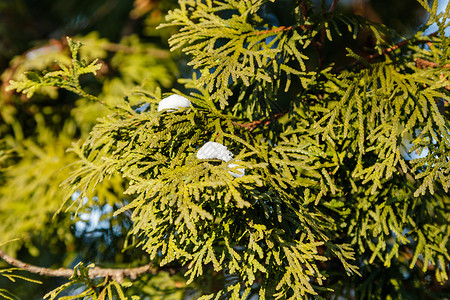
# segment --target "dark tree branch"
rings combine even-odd
[[[269,119],[261,120],[257,120],[252,122],[241,124],[242,123],[233,122],[234,125],[237,126],[244,128],[251,131],[257,127],[261,125],[264,126],[269,124],[273,121],[285,115],[288,111],[287,111],[280,113],[276,114],[270,118]]]
[[[329,13],[333,12],[336,8],[337,4],[338,4],[339,0],[333,0],[329,10],[328,13]]]
[[[156,274],[158,270],[154,268],[152,264],[148,264],[143,266],[135,268],[131,268],[115,269],[95,267],[89,270],[89,277],[92,279],[99,277],[109,277],[121,283],[125,277],[129,278],[134,281],[138,276],[149,273]],[[62,277],[69,278],[73,275],[74,271],[73,269],[64,269],[66,268],[53,269],[35,266],[21,261],[14,258],[8,255],[4,252],[0,250],[0,257],[4,260],[9,264],[16,267],[20,268],[33,273],[45,276],[54,277]]]
[[[271,33],[275,33],[279,32],[286,31],[301,29],[305,31],[312,29],[312,26],[308,25],[300,25],[295,27],[293,26],[287,26],[289,27],[284,26],[274,27],[271,29],[255,31],[254,33],[255,35],[259,35]]]
[[[417,44],[425,44],[430,42],[432,41],[426,40],[419,40],[415,41],[407,40],[403,40],[396,44],[391,47],[385,49],[380,53],[375,54],[365,57],[366,60],[371,60],[378,57],[387,55],[388,54],[410,43]],[[432,37],[436,36],[438,32],[437,31],[433,33],[428,35],[427,37]]]
[[[417,67],[421,69],[434,68],[450,69],[450,64],[447,64],[440,66],[438,63],[429,61],[424,59],[418,58],[417,58],[413,61],[415,61]],[[446,80],[448,79],[444,78],[444,74],[440,74],[439,78],[445,80],[443,81],[448,81]],[[446,85],[444,88],[447,90],[450,90],[450,85]],[[445,103],[446,103],[445,99],[444,102]]]
[[[379,53],[373,54],[363,57],[364,60],[370,63],[372,61],[378,58],[383,57],[394,51],[399,49],[409,44],[414,44],[414,45],[431,43],[431,41],[429,40],[404,40],[390,47],[384,49]],[[334,69],[334,72],[337,73],[342,71],[356,66],[362,64],[360,61],[355,61],[345,66],[344,66]],[[437,31],[427,36],[428,37],[432,37],[437,35]]]
[[[424,59],[418,58],[417,57],[414,61],[416,62],[416,66],[420,68],[420,69],[433,68],[439,68],[439,67],[443,68],[450,69],[450,64],[446,64],[442,66],[441,67],[438,63],[429,61]]]

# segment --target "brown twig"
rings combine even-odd
[[[417,58],[413,61],[415,61],[417,67],[421,69],[432,68],[437,68],[441,66],[438,63],[429,61],[421,58]],[[441,67],[442,68],[450,69],[450,64],[446,64]]]
[[[368,56],[367,59],[372,59],[378,57],[383,56],[404,46],[411,42],[411,40],[404,40],[391,47],[384,49],[381,54],[379,53],[371,55]],[[429,40],[417,40],[419,41],[414,41],[413,44],[424,44],[432,42]],[[438,31],[435,32],[428,35],[426,36],[429,37],[433,37],[437,35],[438,33]]]
[[[121,283],[125,277],[129,278],[134,281],[140,275],[149,273],[156,274],[158,270],[154,268],[152,264],[148,264],[143,266],[135,268],[130,268],[116,269],[95,267],[89,270],[89,276],[91,279],[99,277],[109,277]],[[62,277],[69,278],[73,275],[74,271],[73,269],[68,269],[64,268],[54,269],[40,267],[23,262],[8,255],[4,252],[0,250],[0,257],[4,260],[9,264],[16,267],[20,268],[33,273],[45,276],[54,277]]]
[[[434,68],[450,69],[450,64],[446,64],[442,66],[441,67],[438,63],[430,61],[421,58],[417,58],[413,61],[415,61],[417,67],[421,69]],[[440,74],[439,78],[445,80],[443,81],[448,81],[446,80],[448,79],[444,78],[444,74]],[[450,90],[450,85],[446,85],[444,88],[447,90]]]
[[[305,31],[309,31],[314,27],[310,25],[300,24],[302,25],[292,26],[283,26],[275,27],[271,29],[258,31],[254,34],[258,35],[270,33],[273,33],[285,31],[296,30],[300,29]],[[306,17],[308,9],[307,2],[303,1],[305,2],[300,3],[300,5],[302,13],[302,18],[304,22],[306,21]]]
[[[333,0],[331,5],[328,11],[328,13],[329,13],[333,12],[336,8],[337,4],[338,4],[339,0]]]
[[[301,12],[302,10],[302,16],[301,14],[303,21],[306,21],[306,16],[308,12],[308,5],[307,1],[302,1],[300,4]]]
[[[364,58],[367,60],[371,60],[382,56],[388,55],[387,54],[396,50],[406,45],[412,41],[409,40],[404,40],[388,48],[382,50],[381,53],[378,53],[370,55]],[[417,41],[420,43],[424,43],[427,41]]]
[[[414,41],[408,40],[404,40],[390,47],[383,49],[380,53],[372,54],[364,57],[362,58],[366,61],[370,61],[375,59],[381,57],[385,56],[394,51],[411,43],[414,44],[424,44],[432,42],[429,40],[420,40]],[[335,69],[334,72],[338,73],[344,70],[355,66],[362,63],[359,61],[354,61],[354,62],[347,65]],[[432,37],[436,35],[438,33],[436,32],[429,35],[428,36],[428,37]]]
[[[315,41],[313,44],[314,48],[315,48],[318,55],[318,65],[319,69],[323,69],[325,59],[324,54],[324,49],[326,37],[325,39],[326,32],[325,31],[325,26],[322,26],[321,30],[320,31],[320,43],[319,41]]]
[[[288,111],[287,111],[280,113],[276,114],[270,118],[269,119],[261,120],[257,120],[252,122],[241,124],[242,123],[232,122],[235,126],[238,126],[247,129],[251,131],[255,129],[257,127],[261,125],[264,126],[269,124],[273,121],[285,115]]]
[[[295,30],[302,29],[300,30],[308,31],[312,29],[313,27],[312,25],[308,25],[302,24],[303,25],[293,26],[285,26],[273,27],[272,29],[262,30],[254,32],[255,35],[259,35],[271,33],[275,33],[284,31]]]

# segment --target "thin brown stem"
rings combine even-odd
[[[322,26],[321,30],[320,31],[320,42],[316,42],[316,47],[315,47],[318,54],[319,60],[318,64],[319,68],[319,69],[323,69],[325,59],[323,50],[325,45],[325,37],[326,33],[325,30],[325,26]]]
[[[440,66],[438,63],[429,61],[424,59],[418,58],[417,57],[414,61],[416,62],[417,67],[422,68],[420,69],[433,68],[439,68],[439,67],[443,68],[450,69],[450,64],[447,64]]]
[[[306,17],[308,10],[308,5],[307,1],[302,1],[300,4],[301,9],[302,13],[302,17],[303,21],[306,21]]]
[[[415,44],[425,44],[431,42],[428,40],[421,40],[415,41],[413,42],[410,40],[403,40],[396,44],[391,47],[385,49],[380,53],[370,55],[365,58],[366,60],[370,60],[381,56],[385,56],[385,55],[398,49],[412,42],[412,43]],[[429,35],[428,36],[428,37],[432,37],[436,36],[438,32],[437,31],[433,33]]]
[[[424,44],[431,43],[431,41],[429,40],[418,40],[414,41],[410,40],[404,40],[390,47],[386,48],[381,51],[381,53],[372,54],[364,57],[364,61],[365,60],[369,62],[373,60],[387,55],[392,52],[401,48],[409,44]],[[361,64],[360,60],[349,64],[335,69],[334,72],[338,73],[344,70],[355,66]],[[428,37],[432,37],[436,35],[438,33],[436,32],[429,35],[428,36]]]
[[[143,266],[135,268],[127,268],[119,269],[105,268],[95,267],[89,270],[89,276],[91,279],[99,277],[109,277],[118,281],[118,282],[122,282],[124,278],[129,278],[134,281],[138,276],[149,273],[156,274],[158,270],[151,264],[148,264]],[[41,267],[25,263],[8,255],[4,252],[0,250],[0,257],[4,260],[9,264],[18,268],[20,268],[33,273],[45,276],[54,277],[61,277],[70,278],[73,274],[75,270],[65,268],[53,269]]]
[[[247,129],[251,131],[255,129],[256,127],[260,126],[264,126],[269,124],[273,121],[280,118],[285,115],[288,111],[287,111],[280,113],[276,114],[270,118],[269,119],[261,120],[257,120],[252,122],[246,123],[240,124],[242,123],[233,122],[234,125],[237,126]]]
[[[417,67],[421,69],[433,68],[450,69],[450,64],[440,65],[438,63],[430,61],[421,58],[417,58],[413,61],[415,61]],[[441,73],[439,77],[439,79],[446,81],[447,81],[447,78],[444,78],[444,74]],[[444,88],[447,90],[450,90],[450,85],[446,85]]]
[[[331,5],[328,11],[328,13],[332,13],[336,8],[337,4],[338,4],[339,0],[333,0]]]

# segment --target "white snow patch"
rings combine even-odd
[[[228,162],[233,159],[233,153],[227,149],[227,147],[219,143],[215,142],[207,142],[198,150],[196,155],[198,159],[219,159],[223,161]],[[237,178],[245,175],[245,168],[236,168],[240,165],[233,163],[229,163],[227,167],[232,168],[238,172],[228,171],[231,175]]]
[[[235,169],[237,172],[228,171],[231,175],[237,178],[239,178],[245,175],[245,168],[237,168]],[[231,162],[228,166],[230,168],[234,168],[240,166]]]
[[[227,147],[219,143],[215,142],[206,142],[197,152],[197,158],[200,159],[219,159],[228,162],[233,158],[233,153],[227,149]]]
[[[180,108],[189,108],[191,104],[191,102],[186,98],[182,96],[174,94],[161,100],[158,105],[158,112],[160,112],[166,109],[169,111],[174,111]]]

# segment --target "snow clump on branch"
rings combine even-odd
[[[184,97],[179,95],[174,94],[172,95],[167,97],[161,100],[158,105],[158,112],[160,112],[166,109],[166,110],[170,111],[174,111],[181,108],[189,108],[191,104],[191,103],[188,99]]]
[[[198,159],[218,159],[223,161],[228,162],[234,157],[233,153],[227,149],[227,147],[219,143],[215,142],[207,142],[198,150],[196,155]],[[245,175],[245,168],[236,168],[237,172],[228,171],[231,175],[237,178]],[[237,164],[231,163],[227,165],[230,168],[234,168],[238,166]]]

